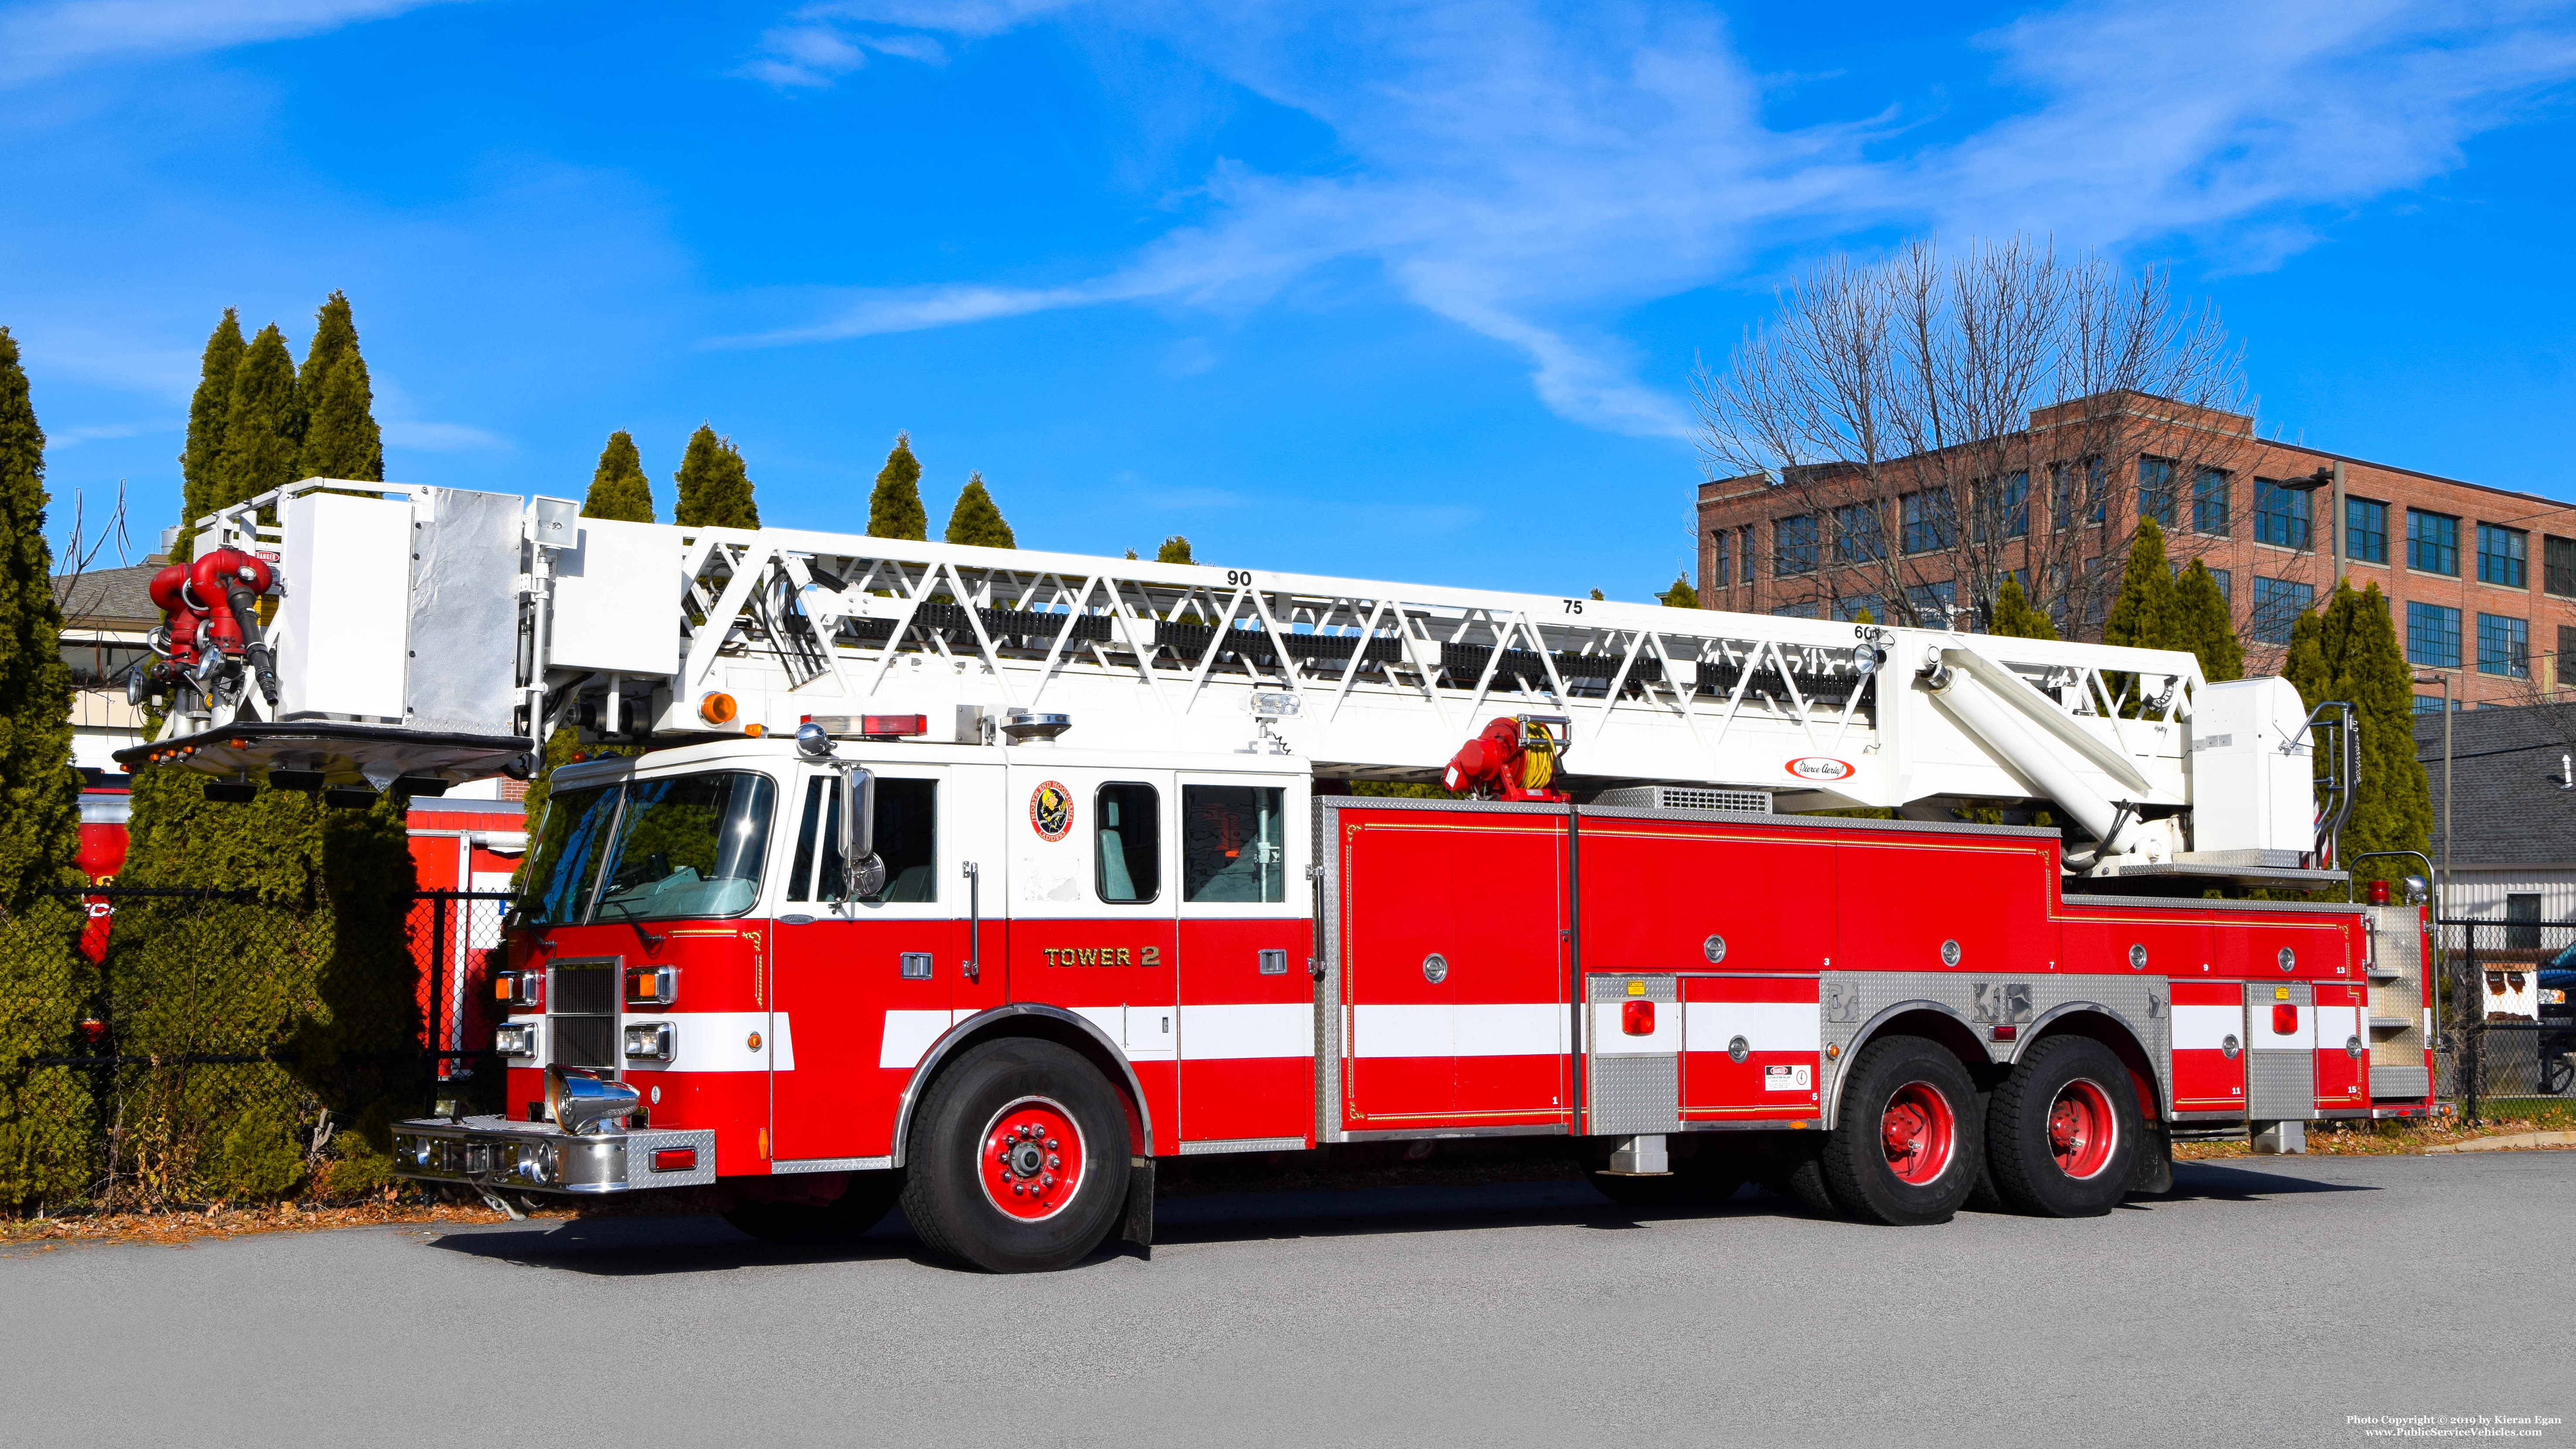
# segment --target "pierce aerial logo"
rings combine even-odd
[[[1855,766],[1845,761],[1828,757],[1799,757],[1786,762],[1785,768],[1790,775],[1805,780],[1821,782],[1836,782],[1849,779],[1857,773]]]

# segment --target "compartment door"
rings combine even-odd
[[[1563,1124],[1568,1118],[1572,1008],[1565,966],[1565,823],[1560,814],[1491,807],[1471,812],[1334,810],[1341,889],[1338,956],[1343,1017],[1343,1127],[1354,1132]]]
[[[2175,1111],[2182,1113],[2224,1112],[2242,1115],[2246,1109],[2246,989],[2241,983],[2172,981],[2172,1055]]]
[[[1808,1120],[1818,1117],[1821,1039],[1817,977],[1780,976],[1690,976],[1681,981],[1685,1017],[1682,1115],[1686,1121],[1735,1121]]]
[[[2315,987],[2315,1106],[2322,1112],[2332,1113],[2365,1110],[2371,1105],[2366,1080],[2369,1051],[2365,1014],[2366,989],[2358,984],[2318,983]]]

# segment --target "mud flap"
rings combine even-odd
[[[1136,1157],[1131,1159],[1126,1205],[1120,1232],[1121,1241],[1135,1245],[1141,1258],[1150,1261],[1153,1236],[1155,1189],[1154,1159],[1147,1157]]]
[[[2173,1184],[2171,1137],[2166,1124],[2160,1121],[2142,1122],[2144,1139],[2131,1186],[2131,1192],[2151,1195],[2171,1192]]]

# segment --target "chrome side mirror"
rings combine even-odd
[[[886,868],[873,849],[875,779],[870,771],[852,766],[838,773],[838,847],[843,866],[840,900],[845,902],[876,895],[885,887]]]

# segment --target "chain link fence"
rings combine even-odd
[[[377,1147],[389,1122],[453,1104],[468,1112],[499,1109],[500,1063],[492,1053],[491,974],[501,960],[506,894],[431,890],[349,911],[225,890],[105,886],[61,891],[70,927],[0,937],[0,1012],[12,1050],[0,1063],[13,1146],[45,1171],[19,1173],[20,1201],[129,1211],[188,1203],[353,1196],[385,1185],[391,1164]]]
[[[2490,918],[2440,920],[2435,933],[2444,958],[2437,982],[2442,1029],[2437,1047],[2441,1095],[2457,1103],[2464,1120],[2519,1115],[2541,1105],[2568,1102],[2576,1092],[2576,1017],[2571,1017],[2567,994],[2576,971],[2576,924]]]

